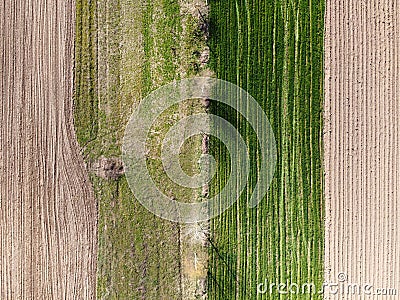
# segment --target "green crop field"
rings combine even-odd
[[[251,176],[246,190],[236,205],[212,221],[209,273],[209,299],[320,299],[321,295],[279,295],[275,286],[273,293],[257,294],[257,283],[294,283],[301,284],[313,282],[319,287],[323,280],[323,222],[324,214],[322,192],[322,129],[324,0],[279,0],[273,1],[253,0],[220,1],[211,0],[211,39],[212,67],[219,78],[235,83],[249,92],[259,103],[267,113],[277,141],[278,159],[276,173],[267,197],[254,209],[247,208],[246,201],[250,196],[256,182],[258,163],[257,138],[241,116],[217,103],[213,103],[211,111],[234,123],[250,146],[251,156]],[[210,151],[217,158],[220,168],[213,188],[216,193],[223,186],[230,174],[227,173],[229,156],[224,147],[215,141]]]

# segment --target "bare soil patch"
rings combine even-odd
[[[399,59],[400,43],[400,33],[399,2],[392,0],[350,1],[328,0],[327,5],[326,18],[325,57],[326,80],[325,97],[325,195],[326,199],[325,274],[327,282],[338,282],[338,273],[345,273],[347,277],[344,283],[369,284],[375,288],[400,288],[400,233],[399,229],[400,143],[399,123],[400,119]],[[341,299],[364,299],[365,295],[343,295]],[[367,299],[383,299],[376,295]],[[327,299],[338,297],[327,295]]]
[[[12,0],[3,2],[0,8],[1,32],[1,86],[2,100],[0,104],[0,182],[0,299],[94,299],[96,295],[96,250],[97,244],[96,205],[78,148],[73,128],[73,63],[75,2],[71,1]]]

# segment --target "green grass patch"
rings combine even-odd
[[[75,126],[79,142],[88,168],[98,204],[98,283],[97,290],[99,299],[182,299],[179,225],[161,219],[146,210],[133,196],[124,176],[115,180],[98,177],[91,167],[102,158],[119,158],[121,154],[121,142],[129,117],[142,99],[159,86],[181,78],[188,61],[193,60],[193,53],[196,49],[191,36],[197,25],[189,20],[182,21],[179,2],[175,0],[144,1],[137,3],[127,0],[111,1],[84,1],[78,0],[76,5],[77,11],[76,27],[75,96]],[[157,145],[151,148],[153,154],[148,160],[148,166],[155,182],[161,186],[168,195],[172,190],[177,198],[193,199],[196,192],[178,188],[162,172]],[[171,112],[160,117],[155,126],[165,135],[170,123],[200,108],[198,102],[173,108]],[[196,171],[193,166],[201,150],[201,140],[194,138],[183,146],[182,162],[186,170]],[[150,145],[163,136],[149,139]]]
[[[98,124],[97,120],[98,112],[98,100],[96,88],[97,88],[97,54],[96,17],[96,1],[90,1],[76,0],[76,31],[75,54],[75,96],[74,100],[75,110],[75,125],[78,142],[83,145],[96,138],[98,129]]]

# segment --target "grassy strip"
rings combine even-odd
[[[256,209],[247,209],[246,202],[256,181],[258,160],[257,142],[253,132],[240,116],[219,104],[212,104],[213,113],[218,114],[234,123],[250,145],[252,169],[247,190],[236,205],[212,222],[212,246],[210,250],[209,281],[209,299],[310,299],[310,295],[279,295],[276,291],[271,294],[257,294],[257,285],[267,279],[269,283],[291,282],[301,284],[312,281],[319,286],[323,280],[323,215],[321,151],[323,82],[323,22],[324,2],[320,0],[306,1],[302,0],[288,1],[237,0],[233,1],[211,1],[211,30],[212,66],[219,78],[238,84],[255,97],[266,112],[276,135],[278,152],[277,170],[268,195]],[[226,165],[230,157],[219,143],[214,143],[211,149],[219,160],[220,169],[213,188],[215,193],[223,186],[229,176]],[[317,294],[311,298],[318,299]]]
[[[180,78],[182,73],[189,74],[194,72],[188,69],[189,63],[198,59],[193,52],[198,51],[193,34],[198,24],[187,15],[184,35],[179,2],[175,0],[150,0],[134,3],[129,0],[107,1],[85,1],[77,0],[77,15],[75,97],[75,124],[79,142],[86,161],[98,203],[99,216],[98,283],[98,299],[182,299],[181,279],[181,252],[178,225],[158,218],[150,213],[135,200],[124,176],[115,180],[99,177],[92,167],[97,162],[103,158],[118,158],[120,154],[121,142],[126,122],[141,99],[160,86]],[[173,108],[157,120],[154,129],[160,133],[148,138],[151,151],[148,161],[148,168],[154,180],[165,193],[180,199],[194,200],[194,191],[177,188],[163,173],[159,156],[160,140],[171,125],[183,116],[199,110],[198,102]],[[183,146],[182,167],[190,173],[198,172],[193,166],[201,150],[201,140],[193,139]]]
[[[98,101],[96,90],[97,86],[97,51],[96,47],[97,43],[96,26],[95,22],[96,14],[96,1],[90,1],[76,0],[76,32],[75,55],[75,97],[74,101],[75,107],[75,123],[78,142],[83,145],[96,138],[98,129],[97,117],[98,113],[97,105]]]

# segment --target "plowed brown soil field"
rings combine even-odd
[[[387,299],[378,295],[380,289],[400,288],[400,230],[399,226],[400,206],[400,126],[400,70],[399,66],[400,44],[400,2],[396,0],[328,0],[326,14],[325,62],[326,72],[325,97],[325,176],[326,217],[325,258],[326,278],[328,282],[342,282],[346,284],[372,285],[371,295],[342,293],[340,299]],[[399,295],[388,297],[392,299],[398,299]]]
[[[1,90],[3,95],[0,104],[0,178],[1,182],[0,217],[0,299],[95,299],[96,245],[96,205],[74,135],[73,120],[73,63],[75,2],[68,0],[7,0],[0,3]]]

